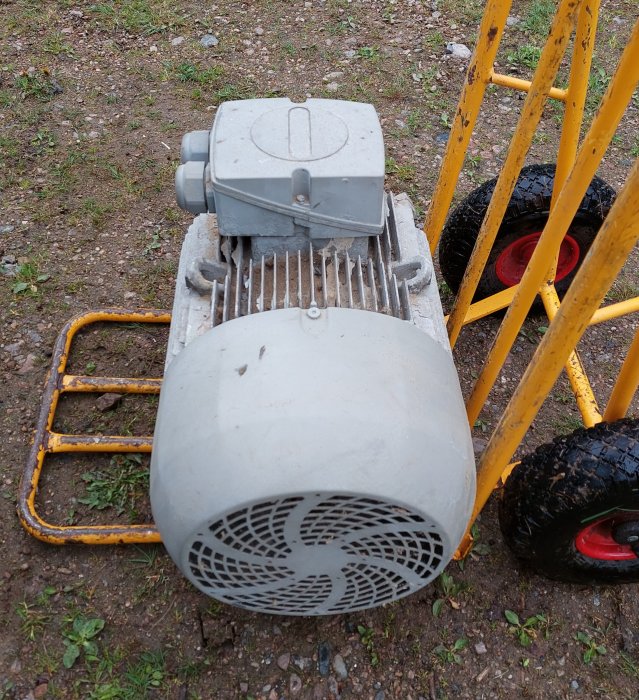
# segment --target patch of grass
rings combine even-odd
[[[112,507],[119,516],[126,511],[132,518],[136,516],[136,502],[148,492],[149,482],[149,475],[148,468],[142,464],[142,456],[137,453],[127,455],[115,455],[111,460],[108,471],[87,472],[82,475],[87,496],[77,499],[79,503],[86,505],[91,509],[102,510]]]
[[[589,77],[587,94],[586,99],[586,109],[591,115],[597,109],[606,90],[611,79],[602,66],[593,61],[591,72]]]
[[[393,157],[387,157],[385,163],[386,169],[386,173],[390,175],[395,175],[401,182],[411,182],[414,178],[416,174],[416,168],[412,165],[402,165],[397,163]]]
[[[30,641],[34,641],[44,630],[50,619],[50,615],[37,603],[30,604],[23,600],[16,606],[15,611],[20,620],[20,629],[25,638]]]
[[[541,49],[538,47],[527,43],[526,45],[520,46],[514,51],[507,54],[507,59],[509,63],[530,68],[535,69],[539,61],[541,54]]]
[[[56,56],[63,55],[69,58],[73,58],[75,55],[75,51],[71,45],[64,40],[64,35],[59,32],[55,32],[47,36],[43,44],[42,50],[46,53],[49,53]]]
[[[185,25],[188,15],[180,12],[180,4],[167,0],[108,0],[91,5],[89,9],[97,23],[108,29],[123,29],[130,33],[147,36],[174,30]]]
[[[373,628],[362,625],[358,625],[357,630],[360,636],[360,641],[368,653],[371,666],[376,667],[379,665],[380,661],[379,655],[376,649],[374,640],[375,632]]]
[[[629,300],[639,296],[639,286],[625,277],[620,276],[613,284],[605,298],[614,302],[620,302]]]
[[[98,229],[103,227],[107,219],[107,215],[111,210],[111,206],[106,204],[102,204],[92,197],[85,198],[77,211],[82,218],[88,217],[94,227],[98,228]]]
[[[55,149],[57,145],[57,141],[55,135],[48,129],[44,128],[38,130],[30,142],[36,155],[47,155],[52,153]]]
[[[175,72],[175,76],[179,82],[186,83],[197,83],[201,85],[213,85],[217,83],[224,73],[224,69],[220,66],[215,66],[206,68],[202,68],[195,64],[188,62],[183,62],[176,67]]]
[[[146,698],[150,691],[156,691],[161,687],[166,673],[165,668],[165,659],[162,652],[147,652],[142,654],[138,662],[129,666],[126,676],[127,681],[130,687],[128,695],[126,697],[132,700],[139,698]]]
[[[544,37],[548,34],[552,18],[556,8],[556,2],[553,0],[533,0],[520,26],[538,37]]]
[[[52,77],[46,68],[24,71],[17,76],[15,82],[16,86],[19,90],[23,99],[34,98],[43,101],[47,101],[51,100],[53,96],[61,91],[59,85]]]
[[[379,59],[379,49],[376,47],[364,46],[366,47],[361,47],[357,49],[357,56],[364,59]]]
[[[561,435],[566,435],[571,433],[577,429],[583,427],[583,423],[580,417],[572,415],[564,415],[557,419],[555,426],[557,433]]]
[[[422,43],[424,49],[432,52],[439,51],[441,52],[446,44],[445,38],[442,33],[438,31],[435,31],[425,36]]]
[[[537,614],[529,617],[525,620],[521,622],[518,615],[514,612],[510,610],[505,610],[504,615],[509,624],[509,632],[515,635],[521,645],[525,647],[530,646],[540,630],[543,630],[547,637],[548,632],[548,620],[546,616],[542,614]]]

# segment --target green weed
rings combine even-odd
[[[31,262],[27,262],[20,265],[14,279],[11,289],[12,293],[16,295],[35,297],[39,295],[40,291],[39,285],[47,281],[51,276],[47,274],[39,273],[36,263]]]
[[[607,654],[606,647],[596,641],[588,634],[582,631],[578,631],[574,638],[585,647],[582,657],[584,663],[589,664],[596,660],[598,656]]]
[[[138,454],[116,455],[111,459],[108,471],[89,472],[82,475],[87,495],[77,500],[91,509],[102,510],[113,507],[119,516],[126,511],[134,518],[136,514],[135,504],[137,500],[145,495],[148,490],[149,482],[149,475],[148,470],[142,463],[142,456]]]
[[[379,49],[376,47],[372,47],[366,46],[364,47],[360,47],[357,51],[357,56],[361,58],[368,59],[375,59],[379,57]]]
[[[23,99],[35,98],[41,101],[49,101],[56,94],[61,91],[58,84],[51,76],[47,68],[33,71],[24,71],[17,77],[15,82],[16,86],[20,91]]]
[[[462,663],[462,659],[459,653],[468,646],[468,640],[464,638],[458,638],[451,646],[445,646],[444,644],[440,644],[434,648],[433,652],[442,662],[460,664]]]
[[[436,583],[441,595],[434,602],[432,606],[433,616],[438,617],[441,613],[446,602],[453,609],[458,610],[460,605],[456,598],[468,588],[467,584],[460,582],[455,582],[453,576],[443,571]]]
[[[516,636],[520,644],[524,647],[530,646],[540,630],[543,630],[547,637],[548,632],[548,620],[546,616],[542,614],[538,614],[528,617],[525,621],[521,621],[516,613],[510,610],[505,610],[504,615],[510,626],[508,631]]]
[[[67,669],[73,666],[83,652],[86,661],[98,661],[98,647],[94,639],[102,630],[105,624],[104,620],[100,618],[94,618],[88,619],[80,616],[73,618],[66,621],[72,625],[63,632],[64,637],[63,642],[66,648],[63,657],[63,664]]]
[[[43,611],[39,605],[35,604],[30,604],[25,601],[23,601],[16,606],[15,611],[21,622],[20,626],[21,631],[28,640],[33,641],[44,631],[47,623],[50,619],[50,615]]]
[[[362,625],[358,625],[357,630],[360,636],[360,641],[368,653],[370,661],[372,667],[378,667],[380,660],[375,644],[374,639],[375,633],[373,627],[367,627]]]
[[[71,58],[75,56],[75,52],[72,46],[68,42],[64,41],[64,35],[59,32],[56,32],[48,36],[45,40],[43,46],[43,51],[57,56],[62,55]]]

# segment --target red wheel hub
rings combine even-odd
[[[585,556],[600,560],[611,560],[615,561],[636,559],[638,557],[630,545],[617,543],[613,536],[613,528],[621,523],[637,520],[637,515],[622,515],[615,513],[590,523],[579,531],[575,539],[575,544],[578,551]]]
[[[524,236],[511,243],[500,253],[495,263],[497,276],[501,283],[508,287],[518,284],[521,279],[541,235],[541,232],[535,232]],[[562,242],[560,249],[555,282],[559,281],[573,271],[579,262],[580,254],[579,245],[570,235],[566,235]]]

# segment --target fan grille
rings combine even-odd
[[[395,600],[419,589],[435,577],[447,562],[449,555],[441,529],[422,515],[400,505],[362,496],[313,493],[286,497],[250,504],[215,519],[196,533],[186,548],[186,571],[193,582],[207,594],[230,604],[259,612],[296,615],[331,614],[364,609]]]

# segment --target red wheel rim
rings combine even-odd
[[[620,544],[613,539],[613,527],[621,523],[636,519],[636,515],[623,517],[617,513],[595,521],[580,530],[575,539],[576,548],[583,555],[594,559],[615,561],[636,559],[637,557],[630,545]]]
[[[506,247],[499,255],[495,263],[497,276],[501,283],[507,287],[513,286],[519,283],[542,233],[536,232],[521,237]],[[555,282],[559,281],[572,272],[578,264],[580,256],[579,244],[570,235],[566,235],[562,242],[560,249]]]

